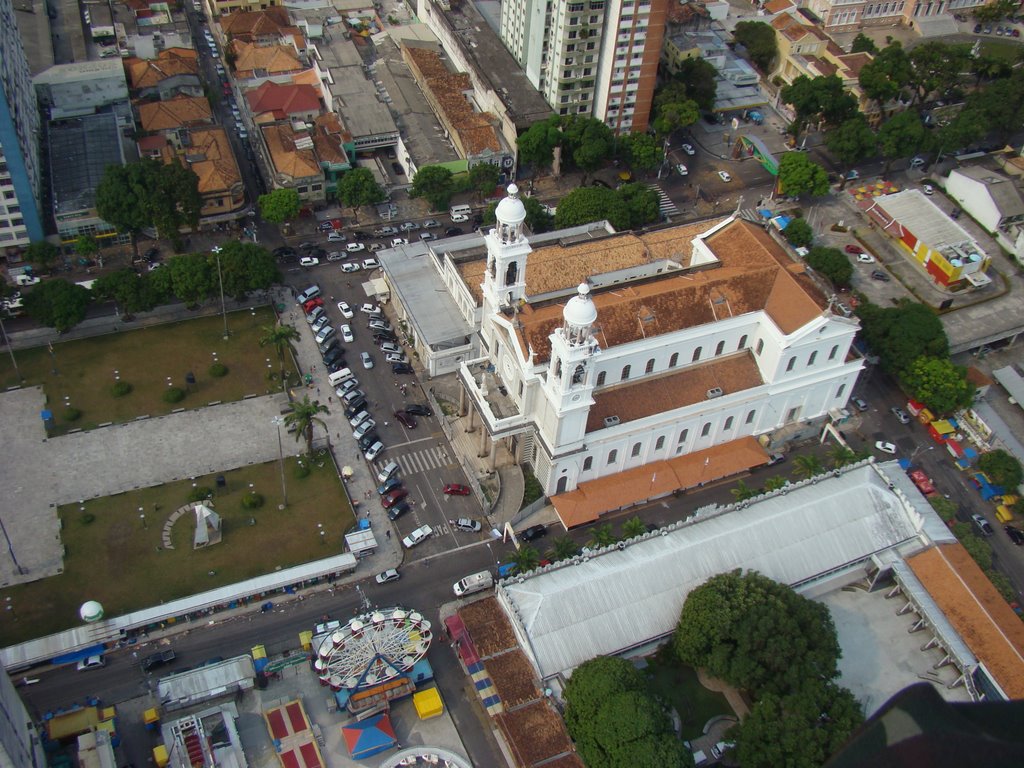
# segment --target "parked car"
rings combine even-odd
[[[345,319],[350,319],[354,317],[353,311],[347,303],[343,301],[338,301],[337,306],[340,312]]]
[[[391,332],[393,329],[387,321],[380,317],[373,317],[368,322],[368,328],[374,332]]]
[[[274,256],[278,258],[283,258],[287,256],[295,256],[297,252],[293,248],[286,246],[282,246],[273,250]]]
[[[335,262],[343,260],[346,256],[345,252],[335,251],[329,253],[327,257],[327,262]]]
[[[871,272],[871,278],[878,281],[883,282],[890,282],[890,277],[886,272],[876,269]]]
[[[347,242],[347,236],[343,233],[332,230],[327,237],[328,242]]]
[[[385,361],[389,363],[409,363],[409,358],[403,353],[387,353],[385,356]]]
[[[731,175],[727,172],[723,170],[719,170],[717,173],[720,178],[723,182],[731,182]]]
[[[972,514],[971,518],[980,533],[984,536],[991,536],[994,532],[989,522],[984,517],[979,514]]]
[[[385,450],[385,446],[378,440],[372,444],[369,448],[365,450],[364,456],[367,461],[373,461]]]
[[[395,504],[408,496],[408,489],[401,487],[394,489],[382,497],[381,502],[383,507],[387,509],[395,505]]]
[[[365,303],[360,306],[360,312],[368,314],[379,314],[381,311],[380,306],[375,304],[369,303]]]
[[[402,481],[396,474],[386,480],[380,485],[378,486],[376,490],[379,496],[383,496],[402,485]]]
[[[397,342],[397,337],[393,332],[386,330],[373,330],[373,340],[378,345],[384,342]]]
[[[311,330],[315,333],[319,333],[330,321],[329,317],[325,314],[321,314],[311,325]]]
[[[344,411],[345,417],[350,419],[359,412],[365,410],[367,405],[365,398],[360,398],[360,399],[346,406]]]
[[[381,243],[371,243],[369,246],[369,252],[376,252],[385,249],[385,245]]]
[[[975,24],[973,29],[973,33],[977,34],[981,33],[982,29],[982,24],[978,23],[979,24]]]
[[[901,424],[909,424],[911,419],[909,415],[900,407],[894,407],[890,409],[892,414],[899,420]]]
[[[348,392],[359,387],[359,381],[353,377],[341,383],[335,390],[338,397],[343,397]]]
[[[397,344],[389,341],[385,341],[378,344],[382,352],[386,354],[393,353],[398,353],[402,350]]]
[[[458,227],[447,227],[444,233],[446,237],[450,237],[457,236],[463,234],[463,230]]]
[[[394,412],[394,417],[404,426],[409,429],[414,429],[417,425],[416,419],[411,415],[402,410],[398,410]]]
[[[911,159],[910,163],[910,167],[917,168],[925,165],[926,162],[924,158],[920,156],[916,156]]]
[[[376,431],[370,431],[361,437],[356,439],[360,450],[365,452],[375,444],[379,442],[379,438]]]
[[[360,358],[364,369],[372,369],[374,366],[374,362],[372,357],[369,353],[364,351],[360,353]]]
[[[101,668],[105,666],[105,657],[102,655],[91,655],[79,661],[76,666],[77,671],[85,671],[93,669]]]
[[[354,336],[350,325],[344,324],[340,326],[340,330],[343,340],[347,343],[352,343],[354,340]]]
[[[681,145],[682,151],[689,156],[695,156],[695,151],[692,145],[688,144],[689,143],[685,143]]]
[[[360,265],[354,262],[350,262],[341,265],[341,271],[344,273],[352,273],[360,271]]]
[[[893,443],[884,441],[875,441],[875,448],[880,451],[891,455],[895,455],[896,451],[896,447]]]
[[[322,343],[333,336],[335,334],[335,330],[331,325],[327,324],[317,332],[317,334],[314,339],[317,344]]]
[[[435,234],[431,232],[422,232],[419,236],[420,241],[425,242],[436,240],[437,238]]]
[[[458,530],[468,532],[478,532],[483,528],[479,521],[468,518],[460,518],[451,522],[453,527]]]
[[[322,307],[324,303],[322,297],[316,297],[303,304],[303,310],[307,315],[313,311],[316,307]]]
[[[434,414],[432,410],[428,405],[413,403],[405,404],[405,413],[420,416],[430,417]]]
[[[346,244],[346,251],[349,253],[361,252],[366,250],[366,246],[362,243],[358,242],[355,242]]]
[[[452,495],[467,496],[471,495],[471,489],[465,485],[451,483],[453,484],[446,484],[443,488],[443,493],[446,495]]]
[[[357,388],[347,390],[341,397],[346,404],[352,404],[360,398],[365,398],[365,392]]]
[[[865,253],[862,247],[854,244],[849,244],[844,247],[844,251],[848,254],[857,255]]]
[[[677,172],[680,176],[684,176],[688,175],[688,170],[685,164],[681,163],[677,163],[675,167]]]
[[[411,508],[407,501],[400,501],[387,511],[389,519],[393,521],[398,519],[403,515],[410,511]]]
[[[547,532],[547,527],[541,524],[537,524],[529,527],[518,534],[521,540],[529,542],[546,536]]]
[[[329,374],[344,367],[345,363],[344,353],[339,348],[335,347],[328,353],[323,356],[323,362],[327,369]]]
[[[875,263],[875,258],[870,254],[862,253],[857,255],[857,259],[858,263]]]
[[[322,221],[318,224],[317,229],[318,231],[327,233],[332,232],[334,228],[330,220],[325,220],[327,221]]]
[[[311,267],[316,266],[320,264],[320,260],[318,258],[310,256],[302,256],[299,262],[300,266],[307,267]]]
[[[384,584],[399,580],[400,579],[400,575],[397,569],[391,568],[393,569],[388,569],[376,575],[375,580],[377,584]]]
[[[934,195],[935,190],[933,186],[929,184],[922,185],[922,190],[925,195],[930,196]]]
[[[375,237],[387,237],[397,235],[399,231],[398,229],[392,226],[385,226],[380,228],[375,229],[373,233]]]
[[[436,220],[432,219],[428,219],[422,222],[422,228],[435,228],[440,226],[440,222]]]
[[[786,460],[785,454],[780,452],[774,452],[769,455],[768,462],[768,466],[773,466],[782,463]]]
[[[175,659],[177,654],[172,650],[164,650],[148,655],[141,660],[142,671],[146,672],[169,663]]]
[[[399,247],[403,245],[408,245],[409,241],[407,239],[399,237],[395,238],[391,241],[391,248]]]
[[[362,261],[362,269],[373,270],[379,268],[379,263],[377,259],[373,257],[369,257]]]
[[[409,232],[420,228],[421,224],[414,222],[405,222],[400,225],[399,229],[404,232]]]
[[[398,375],[409,375],[414,374],[414,369],[409,364],[401,363],[394,363],[392,366],[392,373]]]
[[[1017,528],[1011,525],[1004,525],[1004,531],[1006,532],[1012,543],[1018,546],[1024,545],[1024,532]]]
[[[424,525],[411,532],[408,536],[404,538],[402,543],[405,548],[410,549],[414,547],[432,535],[433,531],[429,525]]]
[[[318,247],[312,247],[314,248],[307,249],[304,254],[306,258],[321,259],[326,259],[327,253],[325,249]]]
[[[869,407],[866,401],[859,397],[852,397],[850,401],[858,411],[863,412],[867,411]]]
[[[322,307],[314,307],[306,316],[307,323],[312,326],[321,319],[327,317],[326,313]]]
[[[375,428],[376,423],[371,417],[370,419],[366,419],[357,427],[353,431],[353,436],[357,441],[369,434],[369,432]]]

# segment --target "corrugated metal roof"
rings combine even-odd
[[[515,622],[543,679],[568,670],[595,656],[615,653],[672,632],[688,593],[713,575],[739,568],[755,570],[785,584],[798,585],[822,574],[850,566],[920,536],[926,542],[925,521],[938,518],[916,490],[890,486],[901,472],[895,461],[883,464],[865,463],[839,473],[802,483],[784,493],[699,515],[695,520],[616,550],[612,548],[578,563],[561,565],[522,580],[508,580],[498,589],[498,597]]]

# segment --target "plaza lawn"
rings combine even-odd
[[[226,342],[223,338],[224,319],[219,315],[53,344],[52,358],[46,346],[14,352],[26,386],[42,385],[56,422],[54,434],[61,434],[77,427],[88,429],[105,422],[123,423],[142,415],[160,416],[179,408],[198,408],[213,401],[234,402],[249,394],[261,395],[280,390],[279,378],[280,364],[275,348],[258,346],[263,327],[276,322],[273,311],[268,307],[230,313],[227,318],[230,335]],[[0,385],[7,387],[18,384],[9,355],[0,356]],[[172,385],[187,390],[184,399],[174,404],[164,401],[169,377]],[[131,393],[120,397],[113,396],[115,375],[132,386]],[[228,368],[227,374],[217,379],[208,372],[215,359]],[[82,412],[76,421],[66,419],[67,405]],[[286,375],[298,376],[288,354],[285,363]],[[189,387],[184,377],[191,371],[197,382]]]
[[[78,610],[83,601],[94,599],[102,602],[107,616],[115,616],[342,552],[344,548],[343,536],[356,522],[330,458],[314,460],[309,476],[299,477],[297,459],[285,459],[285,474],[289,506],[281,511],[281,474],[277,461],[225,472],[226,487],[214,493],[213,506],[222,520],[223,540],[207,549],[192,550],[195,514],[181,515],[170,532],[174,549],[162,548],[163,526],[174,510],[188,502],[194,484],[187,480],[85,502],[83,513],[77,503],[58,509],[66,553],[62,575],[3,590],[3,597],[9,599],[15,621],[5,621],[0,629],[0,645],[5,646],[80,625]],[[244,510],[241,499],[250,492],[250,482],[265,499],[260,509]],[[196,486],[215,489],[215,475],[195,478]]]
[[[648,657],[644,673],[647,678],[649,690],[656,698],[674,708],[681,720],[681,736],[685,741],[702,735],[705,724],[714,717],[721,715],[735,716],[726,699],[721,693],[709,690],[700,683],[695,670],[682,664],[673,658],[671,642],[660,648],[656,654]]]
[[[1008,63],[1013,63],[1021,50],[1021,46],[1016,42],[1005,39],[991,39],[987,38],[980,41],[980,54],[986,56],[1004,61]]]

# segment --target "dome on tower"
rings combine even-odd
[[[585,283],[580,283],[577,295],[568,301],[563,311],[563,317],[567,325],[581,327],[593,325],[597,318],[597,310],[590,296],[590,287]]]
[[[496,207],[495,212],[496,219],[499,224],[518,225],[525,221],[526,215],[525,206],[518,197],[518,187],[514,184],[510,184],[507,188],[507,196],[500,201]]]

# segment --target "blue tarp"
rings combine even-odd
[[[771,210],[765,208],[761,208],[756,210],[759,215],[766,219],[771,219],[773,214]]]
[[[105,644],[98,644],[55,657],[50,660],[50,664],[57,665],[75,663],[90,656],[97,655],[102,655],[106,650]]]
[[[398,742],[388,716],[384,714],[380,714],[363,721],[345,725],[342,729],[343,735],[352,757],[358,759],[372,756],[386,751],[396,746]]]

